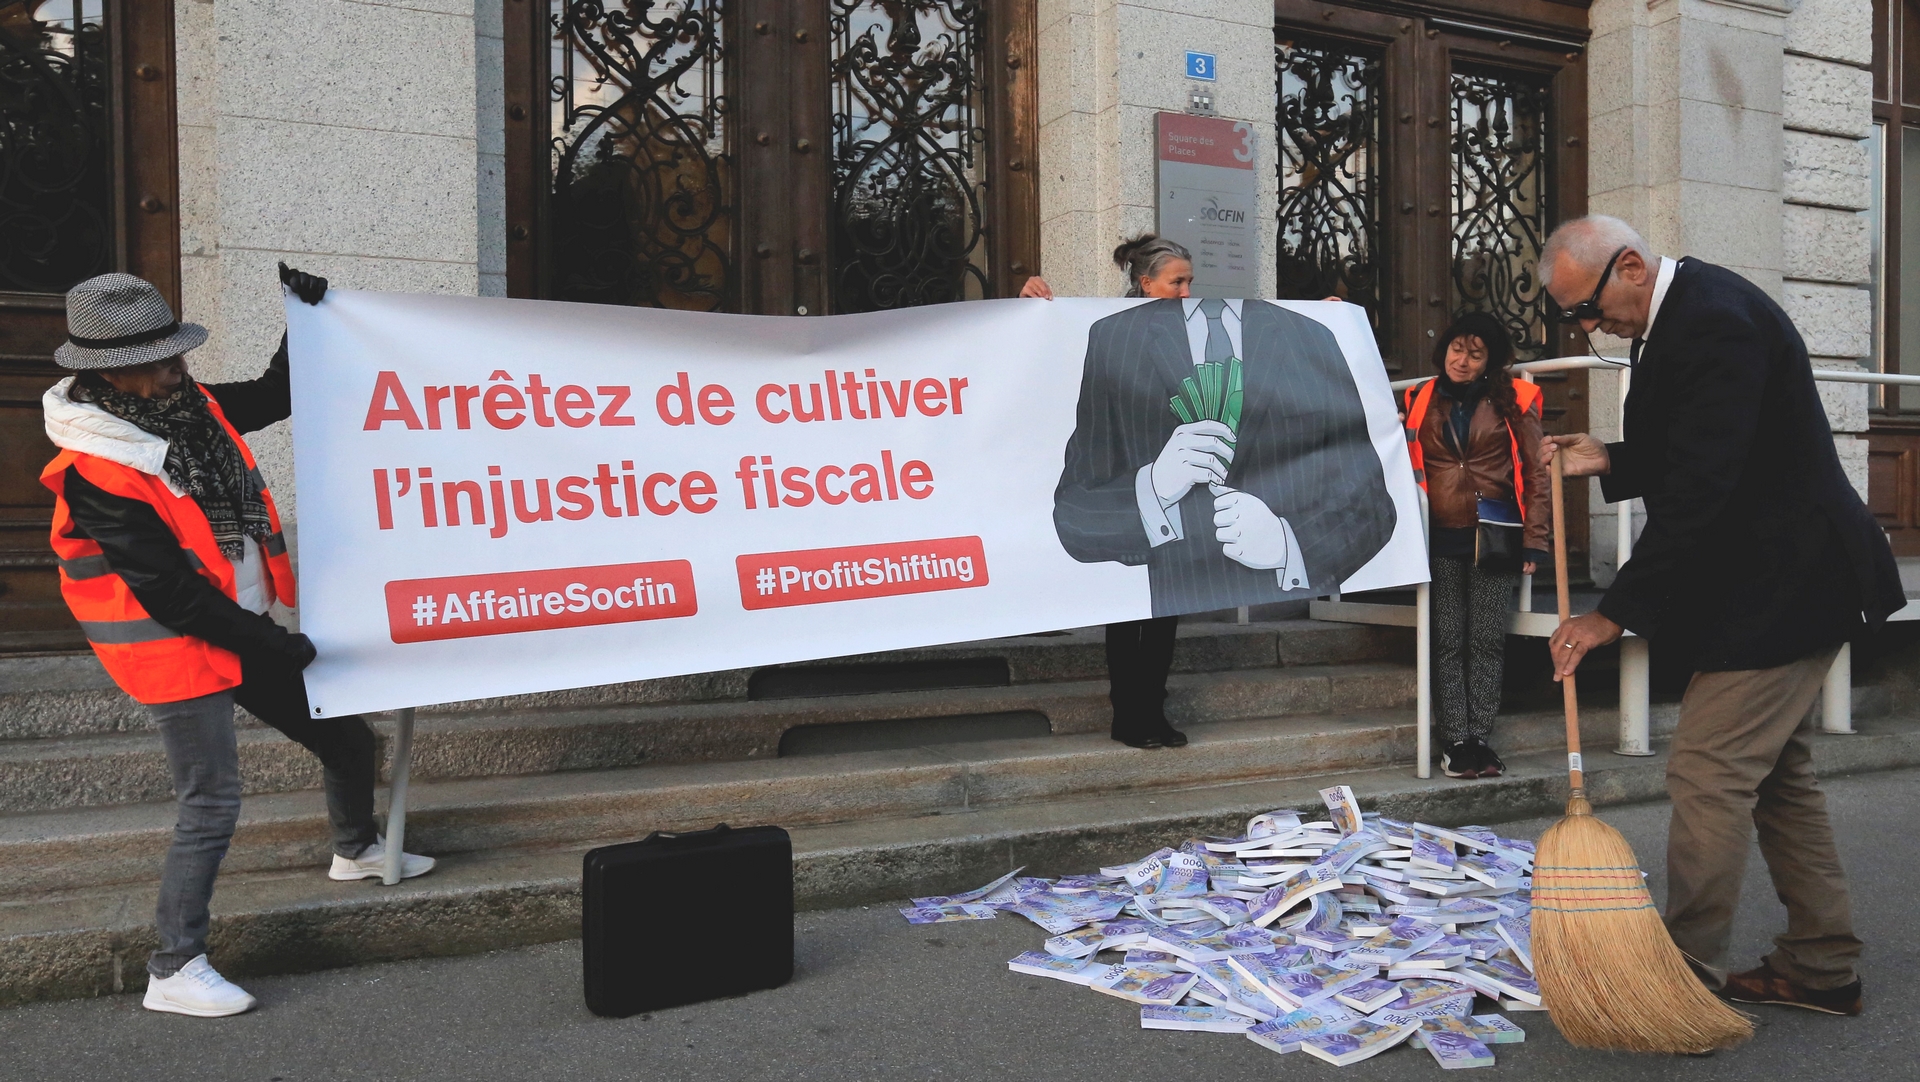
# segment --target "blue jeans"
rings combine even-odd
[[[153,977],[167,978],[205,950],[214,881],[239,817],[242,789],[233,718],[236,702],[322,759],[334,853],[351,858],[359,856],[378,837],[373,812],[373,789],[377,767],[375,738],[362,718],[311,719],[301,674],[282,663],[244,662],[241,687],[182,701],[147,706],[165,747],[178,806],[173,840],[164,862],[156,918],[161,947],[150,956],[148,970]]]

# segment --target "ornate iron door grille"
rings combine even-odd
[[[1382,156],[1381,98],[1385,72],[1384,58],[1343,45],[1326,45],[1296,40],[1282,27],[1276,36],[1277,110],[1280,155],[1277,261],[1277,295],[1284,298],[1318,298],[1336,294],[1367,309],[1383,351],[1388,348],[1387,305],[1382,303],[1386,273],[1381,234]]]
[[[832,115],[832,302],[836,312],[868,311],[992,296],[990,239],[985,225],[986,83],[979,68],[984,59],[987,13],[985,0],[830,0]]]
[[[723,0],[633,0],[621,6],[588,0],[551,0],[551,185],[548,209],[549,294],[556,299],[708,311],[738,309],[734,243],[734,187],[727,118]]]
[[[1550,92],[1543,82],[1519,73],[1462,67],[1451,73],[1452,311],[1488,311],[1509,328],[1520,361],[1553,355],[1550,302],[1538,276],[1539,253],[1554,220],[1548,198],[1551,175]]]
[[[59,294],[80,281],[114,268],[114,241],[110,61],[101,0],[44,0],[0,5],[0,291]]]

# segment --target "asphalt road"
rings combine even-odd
[[[461,958],[408,962],[247,981],[262,1006],[244,1017],[205,1021],[145,1012],[134,995],[0,1010],[0,1079],[168,1080],[274,1082],[361,1079],[771,1080],[1022,1079],[1110,1081],[1116,1078],[1330,1076],[1339,1070],[1296,1053],[1281,1057],[1237,1035],[1141,1031],[1134,1006],[1077,987],[1007,972],[1004,960],[1038,945],[1044,934],[1020,917],[932,927],[909,927],[890,906],[803,914],[797,921],[797,976],[783,989],[620,1020],[595,1019],[582,1005],[577,941]],[[1920,1005],[1897,974],[1915,972],[1920,940],[1916,933],[1913,825],[1920,810],[1920,770],[1835,780],[1827,785],[1853,883],[1856,923],[1866,940],[1867,1014],[1850,1020],[1783,1008],[1758,1007],[1759,1035],[1745,1047],[1700,1059],[1612,1055],[1571,1049],[1540,1013],[1513,1016],[1529,1033],[1525,1044],[1496,1047],[1498,1075],[1517,1078],[1602,1080],[1913,1079],[1920,1046]],[[1737,966],[1758,958],[1784,919],[1756,854],[1750,864],[1734,946]],[[1607,810],[1603,817],[1627,834],[1663,897],[1664,805]],[[1425,1052],[1401,1047],[1347,1071],[1368,1080],[1437,1079],[1440,1069]],[[1534,820],[1505,832],[1535,837],[1548,823]]]

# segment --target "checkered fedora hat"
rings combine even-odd
[[[130,367],[176,356],[204,344],[208,334],[202,326],[178,321],[164,298],[153,285],[136,276],[114,272],[94,277],[72,288],[67,295],[68,342],[57,347],[55,361],[69,370],[94,370]]]

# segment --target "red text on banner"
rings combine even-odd
[[[691,565],[684,559],[652,562],[507,572],[439,578],[390,581],[384,587],[392,642],[404,643],[503,634],[690,616],[698,611]]]
[[[752,610],[986,586],[989,578],[980,537],[971,536],[744,555],[737,557],[736,563],[743,607]]]

